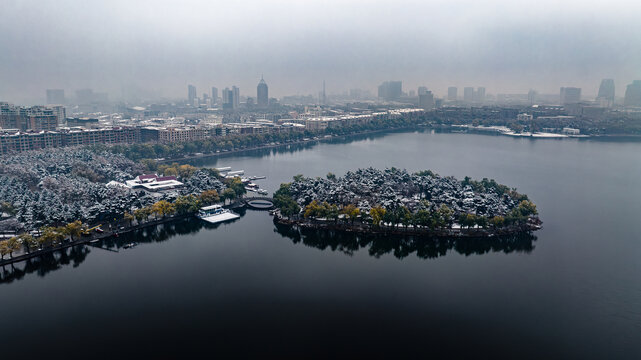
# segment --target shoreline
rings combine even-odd
[[[555,140],[573,139],[584,140],[622,140],[629,139],[632,141],[641,141],[641,135],[629,134],[578,135],[548,136],[544,136],[513,134],[506,134],[498,130],[484,129],[476,129],[467,125],[433,124],[417,124],[411,126],[373,130],[352,133],[340,135],[333,135],[327,138],[323,137],[276,144],[268,144],[245,148],[206,154],[192,155],[186,155],[176,158],[169,158],[161,160],[155,160],[157,164],[178,163],[204,159],[213,158],[250,151],[280,148],[292,145],[297,145],[308,144],[318,142],[327,142],[336,139],[343,139],[354,136],[373,134],[388,133],[399,131],[410,131],[428,129],[443,131],[458,132],[481,135],[496,135],[512,137],[513,138]]]
[[[106,230],[102,233],[94,233],[90,236],[85,237],[81,237],[73,241],[65,242],[57,246],[33,251],[8,258],[0,260],[0,267],[20,262],[54,252],[67,249],[79,245],[87,245],[110,238],[119,236],[150,227],[185,219],[195,217],[196,213],[186,213],[188,214],[175,215],[152,220],[134,225],[127,226],[123,229],[118,229],[111,231]],[[247,201],[255,197],[244,197],[223,206],[228,209],[233,209],[242,208],[247,206]],[[110,223],[117,227],[122,222]]]
[[[186,155],[183,157],[159,160],[155,160],[157,164],[171,163],[176,162],[196,160],[211,158],[232,154],[243,153],[241,152],[285,147],[291,145],[298,145],[319,142],[325,142],[337,139],[343,139],[352,136],[365,135],[397,131],[408,130],[416,130],[420,128],[426,128],[426,125],[415,125],[413,126],[364,131],[341,135],[333,135],[327,138],[323,137],[329,134],[323,135],[319,139],[313,138],[306,140],[302,140],[277,144],[269,144],[246,148],[226,151],[222,151],[214,153],[198,155]]]
[[[81,237],[73,241],[65,242],[57,246],[33,251],[5,259],[0,260],[0,267],[20,262],[47,254],[66,249],[80,245],[89,245],[92,243],[113,237],[117,237],[131,232],[149,227],[184,219],[193,216],[193,214],[186,214],[182,215],[178,215],[157,219],[127,227],[121,230],[108,231],[106,230],[102,233],[93,233],[92,236],[85,237]]]
[[[530,233],[541,229],[541,222],[538,217],[530,218],[527,223],[508,226],[496,229],[486,228],[472,228],[468,229],[458,228],[433,229],[396,226],[396,227],[384,225],[380,226],[375,226],[371,224],[361,223],[356,223],[352,224],[330,221],[286,219],[276,213],[273,216],[273,221],[275,225],[297,227],[307,230],[335,231],[360,235],[376,235],[380,236],[401,235],[410,235],[423,237],[427,239],[446,238],[488,238],[526,233]]]

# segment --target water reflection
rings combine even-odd
[[[530,234],[522,234],[517,236],[482,239],[426,239],[409,236],[405,237],[363,236],[331,231],[301,230],[282,225],[275,225],[275,232],[292,240],[295,245],[299,243],[322,250],[338,251],[351,256],[358,250],[366,249],[370,255],[377,258],[390,253],[397,258],[402,259],[413,254],[422,259],[430,259],[447,255],[452,250],[467,256],[496,252],[512,253],[528,253],[533,250],[536,237]],[[0,283],[10,283],[31,274],[43,277],[54,271],[69,265],[77,267],[85,261],[91,252],[100,251],[109,251],[116,252],[125,251],[130,245],[163,242],[173,237],[196,233],[203,229],[215,229],[225,224],[209,224],[194,217],[174,222],[159,225],[139,230],[123,235],[102,240],[94,244],[77,246],[47,254],[18,263],[0,267]],[[243,217],[247,210],[243,209],[235,209]]]
[[[322,250],[338,251],[351,256],[360,249],[367,249],[370,255],[377,258],[390,253],[397,258],[402,259],[414,253],[421,259],[430,259],[445,256],[451,249],[464,256],[479,255],[493,252],[514,253],[530,253],[534,248],[534,243],[536,236],[527,233],[510,236],[474,239],[466,238],[429,239],[410,236],[383,236],[373,235],[363,236],[341,232],[293,228],[288,226],[277,224],[274,231],[291,239],[295,244],[299,243]]]
[[[83,262],[91,251],[90,247],[82,245],[46,254],[36,258],[27,259],[26,261],[9,265],[5,265],[0,268],[0,283],[10,283],[17,280],[20,280],[29,274],[34,274],[43,277],[52,272],[61,268],[66,265],[71,265],[76,268]]]
[[[216,229],[223,224],[210,224],[195,218],[188,218],[179,221],[153,226],[116,237],[111,237],[90,245],[80,245],[60,250],[21,262],[7,265],[0,267],[0,283],[9,283],[22,279],[29,274],[35,274],[42,277],[69,264],[76,268],[86,260],[87,256],[93,251],[99,251],[103,250],[117,252],[127,248],[131,244],[156,243],[166,241],[175,236],[195,233],[204,228],[209,229]],[[242,216],[246,213],[244,208],[234,210]]]

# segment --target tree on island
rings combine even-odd
[[[344,214],[347,220],[348,219],[353,224],[355,219],[359,216],[361,212],[359,208],[352,204],[348,204],[341,209],[341,214]]]
[[[209,205],[220,202],[220,197],[217,191],[215,190],[206,190],[199,195],[199,199],[202,204],[206,206]]]
[[[228,187],[229,188],[233,190],[235,195],[232,199],[236,197],[240,197],[246,193],[247,191],[240,177],[235,177],[231,179],[226,179],[225,182]]]
[[[230,201],[230,202],[237,197],[237,195],[235,191],[231,188],[226,188],[223,192],[221,196],[221,198],[225,203],[228,198]]]
[[[123,215],[123,219],[127,222],[128,226],[131,226],[133,222],[134,219],[135,221],[135,216],[129,212],[125,212]]]
[[[376,206],[371,208],[369,213],[372,220],[372,224],[378,227],[385,217],[386,213],[386,209],[380,206]]]
[[[75,240],[74,239],[74,236],[80,236],[82,231],[83,224],[80,220],[76,220],[76,221],[69,223],[63,227],[64,234],[69,236],[71,241]],[[129,213],[125,213],[126,216]]]
[[[23,234],[18,235],[18,239],[20,242],[25,248],[26,252],[31,252],[33,248],[34,249],[37,249],[38,245],[37,241],[32,235],[27,233],[23,233]]]
[[[174,214],[176,210],[175,205],[165,200],[161,200],[152,205],[152,209],[154,214],[156,217],[159,215],[164,218],[165,216]]]
[[[294,215],[298,214],[301,210],[300,207],[292,197],[290,192],[289,183],[283,183],[275,193],[274,191],[273,201],[274,199],[274,206],[280,210],[281,214],[289,218]]]
[[[149,214],[147,210],[147,208],[142,208],[134,210],[133,214],[138,223],[140,223],[144,220],[147,220]]]
[[[13,252],[18,251],[21,247],[21,245],[17,237],[14,236],[9,239],[1,241],[0,242],[0,259],[3,259],[5,255],[9,255],[11,259],[13,256]]]
[[[505,222],[505,218],[502,216],[493,216],[489,221],[489,222],[493,228],[500,228],[504,226]]]
[[[188,195],[186,196],[181,196],[176,199],[173,203],[175,207],[176,211],[179,215],[183,215],[197,212],[202,202],[196,196],[192,195]],[[215,197],[211,197],[219,200],[217,193],[214,189]]]

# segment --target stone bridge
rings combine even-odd
[[[244,197],[237,200],[228,206],[232,208],[236,208],[246,206],[250,208],[264,210],[273,208],[273,200],[271,197],[257,196],[251,196],[247,197]]]

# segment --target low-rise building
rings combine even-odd
[[[137,176],[134,180],[127,180],[124,185],[132,189],[143,189],[148,191],[155,192],[166,190],[174,189],[183,186],[183,183],[177,180],[176,176],[159,176],[156,174],[146,174]],[[113,186],[122,184],[120,183],[116,184],[112,183],[108,184]]]

